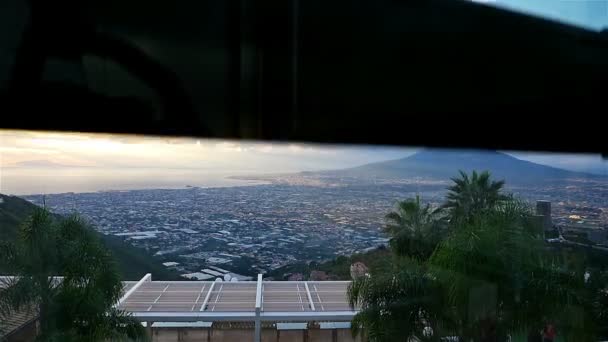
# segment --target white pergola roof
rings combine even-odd
[[[348,281],[263,281],[260,274],[257,281],[227,282],[193,281],[152,281],[150,273],[137,282],[124,282],[124,294],[117,305],[118,308],[128,312],[142,321],[183,322],[206,321],[348,321],[357,313],[348,304],[347,295]]]
[[[350,307],[347,298],[348,281],[262,281],[262,275],[258,275],[258,281],[227,282],[192,281],[153,281],[150,273],[138,281],[123,281],[123,295],[114,306],[129,313],[135,318],[152,327],[209,327],[215,321],[244,321],[255,322],[254,341],[261,341],[261,321],[288,322],[328,321],[332,322],[350,321],[357,311]],[[15,277],[5,276],[0,278],[0,288],[9,284]],[[280,325],[282,329],[295,329],[295,325]],[[62,277],[53,277],[58,284],[62,281]],[[339,328],[333,322],[332,329]],[[300,323],[298,329],[304,328]]]

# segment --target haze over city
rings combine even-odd
[[[251,142],[102,134],[11,131],[1,131],[0,136],[0,192],[21,195],[28,194],[159,188],[180,188],[187,185],[207,187],[245,185],[247,181],[225,178],[231,176],[287,173],[348,168],[369,163],[406,157],[420,149],[403,147],[326,145],[299,143],[281,143]],[[606,174],[606,162],[598,155],[586,155],[513,152],[509,154],[518,158],[570,170]]]

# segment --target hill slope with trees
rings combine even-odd
[[[100,238],[105,246],[111,251],[112,255],[116,260],[122,280],[139,280],[147,273],[152,273],[155,280],[178,280],[179,276],[176,272],[166,269],[161,262],[144,250],[135,247],[125,242],[120,238],[101,234],[91,228]],[[26,220],[29,216],[33,214],[37,206],[21,198],[14,196],[9,196],[0,194],[0,240],[8,242],[15,241],[19,225]]]

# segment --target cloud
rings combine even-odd
[[[194,169],[236,172],[282,172],[306,170],[334,169],[354,166],[370,162],[403,157],[411,153],[412,149],[363,146],[333,145],[294,143],[274,143],[250,141],[233,141],[187,138],[173,138],[146,136],[101,134],[12,131],[0,131],[1,151],[4,165],[24,168],[42,167],[41,160],[47,161],[47,166],[57,167],[61,165],[107,168]]]
[[[76,168],[89,167],[93,167],[93,165],[66,164],[55,162],[48,160],[28,160],[15,163],[14,167],[21,168]]]
[[[59,154],[59,152],[55,150],[51,149],[39,148],[30,148],[2,146],[0,146],[0,153],[19,153],[38,154],[40,155]]]

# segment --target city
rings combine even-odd
[[[91,222],[100,232],[124,237],[134,245],[144,249],[185,273],[195,273],[209,265],[219,266],[237,273],[262,273],[295,262],[331,259],[338,255],[348,255],[384,244],[389,240],[381,233],[383,217],[397,198],[406,193],[375,192],[370,189],[342,189],[339,193],[325,188],[264,185],[258,186],[201,189],[197,188],[162,190],[148,190],[46,195],[46,204],[52,211],[62,214],[77,212]],[[26,196],[30,200],[41,205],[42,196]]]
[[[207,188],[189,187],[182,189],[119,191],[23,196],[38,205],[44,200],[48,208],[60,214],[79,213],[102,233],[121,237],[135,246],[143,248],[163,262],[165,266],[176,270],[186,277],[203,280],[227,274],[243,279],[297,262],[324,261],[343,255],[347,256],[373,249],[388,242],[388,238],[382,231],[385,216],[397,201],[420,194],[434,206],[438,206],[445,191],[444,182],[404,182],[378,181],[373,184],[338,184],[340,180],[319,179],[312,185],[302,185],[315,177],[305,174],[300,182],[297,175],[291,175],[287,183],[283,175],[272,180],[272,184],[221,188]],[[572,182],[534,187],[508,186],[507,190],[533,204],[536,199],[553,201],[553,222],[565,230],[583,234],[592,243],[600,245],[608,244],[608,183],[600,181],[590,182]]]

